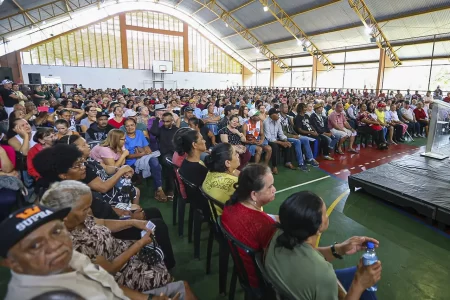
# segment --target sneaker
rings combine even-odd
[[[308,164],[312,166],[313,167],[319,167],[319,163],[314,159],[312,159],[306,162],[306,164]]]
[[[324,156],[325,161],[326,160],[332,161],[335,159],[329,156]]]
[[[299,165],[298,169],[303,171],[304,172],[309,172],[309,168],[304,164],[300,165]]]

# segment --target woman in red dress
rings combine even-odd
[[[108,121],[108,125],[109,124],[117,129],[120,129],[121,126],[124,125],[124,121],[127,119],[123,117],[123,110],[121,106],[116,106],[113,111],[114,115],[114,117]]]
[[[235,186],[235,192],[231,198],[226,204],[221,219],[224,228],[238,240],[249,247],[257,251],[261,251],[266,248],[276,230],[275,225],[278,216],[270,215],[264,212],[262,207],[275,199],[275,194],[274,179],[271,170],[266,166],[258,164],[250,164],[243,169],[239,176],[238,182]],[[248,275],[250,285],[256,288],[259,286],[258,279],[251,257],[241,250],[240,253],[241,257]]]

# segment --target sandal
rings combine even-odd
[[[298,168],[295,168],[292,164],[291,162],[290,164],[286,164],[285,167],[292,170],[296,170]]]
[[[163,190],[159,190],[155,192],[155,194],[154,198],[159,202],[160,202],[164,203],[168,201],[168,199]]]
[[[336,153],[342,155],[346,154],[343,152],[344,151],[336,150]]]
[[[355,153],[359,153],[356,149],[352,149],[352,148],[348,150],[348,152]]]

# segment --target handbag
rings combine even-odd
[[[149,244],[142,248],[138,254],[138,259],[146,263],[150,266],[153,266],[157,264],[162,262],[164,259],[164,254],[160,247],[159,246],[153,234],[151,236],[153,243]]]

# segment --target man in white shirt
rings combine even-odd
[[[3,259],[3,265],[11,269],[12,277],[8,285],[6,300],[28,300],[45,293],[64,290],[72,292],[84,299],[110,300],[147,299],[160,300],[169,299],[165,294],[177,299],[195,299],[187,285],[182,282],[172,283],[144,294],[119,285],[115,281],[113,276],[99,266],[92,263],[88,257],[73,250],[71,238],[62,221],[70,212],[70,208],[65,208],[57,211],[40,205],[35,205],[22,208],[9,215],[0,225],[0,255]]]
[[[410,105],[409,101],[405,101],[404,104],[403,108],[401,110],[401,117],[403,122],[408,125],[408,130],[413,137],[418,137],[418,135],[420,131],[420,124],[416,121],[415,116],[413,110],[410,106]]]

